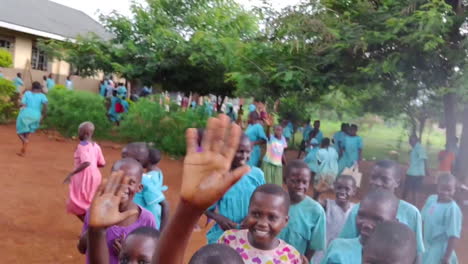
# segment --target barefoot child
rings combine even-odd
[[[355,179],[351,176],[347,175],[340,175],[336,180],[334,184],[335,200],[328,199],[320,201],[320,202],[325,209],[326,215],[326,235],[327,241],[326,245],[329,245],[333,240],[337,238],[345,223],[347,218],[350,213],[352,208],[355,205],[349,200],[354,196],[356,192],[356,183]],[[322,252],[317,252],[311,262],[312,263],[320,263],[324,255],[324,251],[320,251]]]
[[[275,184],[266,184],[257,188],[252,196],[249,208],[249,212],[244,222],[245,230],[230,230],[225,232],[219,240],[219,243],[228,245],[238,251],[246,264],[267,263],[276,263],[279,261],[286,264],[293,263],[302,263],[301,256],[299,252],[293,247],[277,237],[288,222],[288,214],[290,203],[289,195],[279,186]]]
[[[263,173],[259,168],[251,167],[250,172],[245,175],[215,204],[208,209],[205,213],[207,217],[212,219],[217,223],[207,232],[207,240],[209,244],[216,243],[221,235],[228,230],[235,229],[239,229],[240,225],[247,215],[251,196],[257,187],[265,184],[265,179]],[[247,164],[251,151],[251,143],[247,136],[242,135],[238,149],[231,164],[231,171]]]
[[[21,109],[17,118],[16,123],[16,130],[19,137],[22,143],[22,147],[18,155],[21,156],[25,156],[29,140],[29,135],[33,133],[38,129],[43,118],[45,117],[47,110],[48,99],[42,92],[42,85],[38,82],[33,82],[31,91],[26,91],[23,96],[21,100]]]
[[[410,153],[410,160],[409,167],[407,171],[407,175],[404,187],[403,198],[407,201],[416,205],[418,205],[417,195],[421,190],[422,185],[424,177],[429,175],[429,172],[427,160],[427,154],[418,137],[414,135],[409,138],[409,144],[411,145],[412,149]]]
[[[316,155],[318,166],[317,175],[315,179],[316,184],[314,186],[314,198],[318,199],[321,193],[325,192],[333,188],[333,184],[338,174],[338,154],[334,148],[330,146],[330,139],[325,137],[322,141],[321,146]]]
[[[137,160],[147,172],[142,177],[143,190],[135,195],[134,202],[140,206],[150,211],[155,217],[157,227],[160,231],[166,224],[169,217],[169,205],[165,197],[163,192],[167,190],[167,186],[163,186],[163,175],[161,170],[157,166],[157,165],[161,159],[161,153],[157,150],[148,146],[148,144],[140,142],[128,144],[122,151],[122,158],[128,157]]]
[[[90,122],[83,122],[78,129],[78,134],[80,142],[75,151],[74,157],[75,169],[65,178],[64,183],[70,184],[69,187],[69,198],[67,202],[67,212],[75,215],[82,221],[84,221],[84,217],[101,182],[102,178],[99,168],[105,166],[105,160],[100,146],[91,140],[95,129],[94,124]]]
[[[283,128],[278,125],[274,127],[274,134],[270,134],[267,143],[267,149],[262,164],[262,169],[265,174],[265,178],[267,183],[272,183],[277,185],[282,186],[283,182],[283,164],[285,164],[285,159],[284,152],[288,145],[283,135]]]
[[[417,262],[416,237],[414,232],[402,223],[385,221],[377,225],[373,233],[369,238],[367,243],[363,248],[363,263],[366,264],[376,263],[383,264],[416,264]]]
[[[399,164],[390,160],[377,161],[370,174],[369,190],[387,190],[394,193],[400,184],[401,176],[401,172]],[[414,206],[408,203],[403,200],[399,200],[397,216],[398,221],[407,225],[416,235],[417,247],[420,257],[424,251],[424,245],[422,237],[422,224],[421,215],[418,209]],[[358,203],[351,211],[343,228],[340,234],[340,238],[354,238],[358,236],[356,221],[357,221],[356,216],[360,206]]]
[[[103,184],[97,193],[92,206],[86,215],[81,239],[79,245],[80,252],[87,252],[87,263],[106,263],[115,264],[119,263],[119,256],[121,252],[121,244],[132,231],[140,227],[156,227],[153,215],[147,210],[134,203],[133,199],[136,193],[141,191],[142,188],[141,181],[143,169],[139,162],[130,158],[125,158],[116,162],[112,168],[113,172],[121,171],[120,176],[110,178],[106,187]],[[106,246],[100,246],[91,244],[87,245],[87,237],[91,235],[90,243],[95,237],[94,229],[88,230],[90,227],[99,228],[101,233],[105,233]],[[121,185],[123,175],[127,176]],[[106,251],[108,254],[101,254]],[[102,204],[101,207],[96,205]]]
[[[426,250],[423,256],[423,264],[452,264],[459,263],[455,252],[456,244],[461,237],[462,221],[463,215],[458,205],[453,199],[455,192],[456,178],[447,172],[438,177],[437,195],[433,195],[428,198],[422,212],[424,227],[424,237]]]
[[[253,147],[248,164],[249,166],[258,167],[261,157],[261,146],[267,141],[267,137],[264,130],[263,126],[261,124],[262,121],[258,113],[255,111],[249,114],[249,124],[245,132],[250,140]]]
[[[124,190],[128,184],[130,179],[121,172],[117,172],[112,174],[107,182],[102,185],[96,197],[93,201],[89,215],[90,222],[88,232],[90,246],[89,251],[91,263],[96,264],[105,264],[109,263],[109,256],[106,241],[106,229],[122,221],[139,213],[138,210],[133,211],[119,212],[119,204],[125,194]],[[150,227],[140,227],[130,232],[121,245],[119,257],[119,263],[150,263],[156,250],[157,243],[159,238],[159,231]],[[102,212],[107,212],[105,218],[102,218]]]
[[[295,160],[288,163],[285,170],[285,180],[291,202],[289,213],[289,221],[286,228],[282,231],[279,237],[287,243],[291,245],[298,250],[300,254],[306,257],[310,261],[316,251],[324,250],[326,245],[326,220],[325,213],[321,205],[308,196],[306,194],[309,188],[310,178],[310,171],[307,164],[300,160]]]
[[[363,145],[362,138],[357,135],[358,125],[352,124],[349,130],[349,134],[344,137],[342,148],[342,153],[341,157],[339,161],[339,170],[340,174],[345,168],[350,168],[362,159],[362,151]]]
[[[362,254],[362,247],[366,245],[369,237],[371,236],[376,226],[383,221],[396,221],[396,217],[398,205],[398,200],[394,194],[388,191],[382,190],[378,190],[376,191],[372,191],[362,200],[357,217],[357,228],[359,233],[359,237],[346,239],[340,238],[333,240],[328,248],[324,258],[322,260],[321,264],[361,264]]]

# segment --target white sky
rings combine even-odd
[[[130,0],[51,0],[76,9],[81,10],[88,14],[97,20],[99,13],[107,14],[114,10],[116,10],[120,13],[124,15],[129,15],[130,13],[129,8]],[[299,2],[299,0],[270,0],[274,6],[279,8]],[[261,3],[261,0],[236,0],[240,3],[248,7]],[[145,0],[137,0],[143,2]]]

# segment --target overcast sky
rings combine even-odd
[[[116,10],[120,13],[125,15],[129,15],[129,10],[130,0],[114,0],[110,1],[96,0],[54,0],[52,1],[57,2],[85,12],[97,20],[99,12],[106,14],[110,13],[112,10]],[[270,0],[273,4],[275,6],[280,8],[285,6],[288,4],[292,4],[300,0]],[[236,0],[240,3],[248,7],[257,4],[261,2],[260,0]],[[143,2],[145,0],[138,0]]]

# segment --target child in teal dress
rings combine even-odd
[[[262,171],[258,168],[252,167],[249,173],[245,175],[214,205],[209,208],[205,213],[207,217],[212,219],[217,223],[207,232],[207,237],[208,243],[216,243],[221,235],[226,231],[232,229],[239,229],[241,223],[247,215],[250,198],[255,189],[265,183],[265,179]],[[247,136],[243,135],[231,166],[231,170],[234,170],[246,164],[249,158],[252,149],[250,141]]]
[[[336,150],[338,154],[340,154],[343,147],[344,139],[346,135],[349,128],[349,124],[345,123],[342,123],[341,128],[341,130],[337,132],[333,135],[333,141],[335,149]]]
[[[53,89],[56,85],[54,78],[53,80],[53,75],[51,74],[50,73],[46,81],[46,85],[49,92],[53,90]]]
[[[249,124],[245,132],[245,133],[250,140],[253,147],[248,164],[249,166],[254,167],[258,167],[260,162],[261,154],[261,145],[265,144],[267,140],[267,137],[265,133],[264,129],[262,125],[262,121],[258,114],[255,111],[249,114]]]
[[[23,157],[26,153],[26,151],[29,140],[29,135],[34,132],[40,127],[40,123],[45,116],[47,111],[47,106],[48,100],[46,96],[42,93],[42,85],[38,82],[33,82],[31,91],[26,91],[21,100],[21,109],[17,118],[16,123],[16,129],[18,136],[22,142],[22,146],[21,151],[17,154]]]
[[[22,78],[22,74],[21,73],[17,73],[17,78],[16,76],[13,80],[13,84],[14,84],[16,88],[16,92],[19,93],[21,92],[19,88],[24,86],[24,82]]]
[[[457,204],[453,199],[455,192],[456,179],[449,173],[444,173],[438,177],[437,195],[433,195],[428,198],[422,212],[424,227],[424,238],[426,250],[423,256],[423,264],[457,264],[458,260],[455,252],[456,244],[461,236],[463,214]]]
[[[279,238],[283,240],[294,247],[310,261],[316,252],[326,249],[326,218],[325,213],[321,205],[305,194],[308,192],[311,175],[307,164],[299,159],[288,163],[285,172],[285,180],[290,198],[291,204],[289,211],[289,222],[285,229],[280,233]]]
[[[343,143],[342,155],[339,161],[339,174],[346,168],[350,168],[362,159],[362,151],[363,145],[362,138],[357,135],[358,127],[354,124],[350,126],[349,135],[345,136]]]
[[[361,203],[357,217],[357,228],[359,233],[358,237],[346,239],[339,238],[332,241],[327,250],[325,256],[322,260],[321,264],[362,264],[362,251],[363,245],[365,246],[369,238],[374,230],[376,225],[385,221],[396,221],[396,217],[398,205],[398,200],[394,194],[385,190],[370,191],[372,192],[365,196]]]
[[[325,137],[322,141],[321,147],[318,151],[316,155],[318,164],[318,168],[316,177],[314,181],[314,185],[316,192],[314,196],[333,188],[333,184],[338,174],[338,154],[334,148],[330,146],[330,139]]]
[[[315,138],[311,140],[311,146],[309,151],[304,159],[304,163],[305,162],[308,164],[309,168],[312,173],[312,177],[314,180],[314,184],[315,182],[315,177],[318,170],[317,151],[318,153],[319,148],[319,144],[317,140]]]

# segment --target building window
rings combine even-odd
[[[13,48],[13,39],[4,36],[0,36],[0,48],[6,49],[7,50],[11,52]]]
[[[39,50],[39,48],[35,45],[33,45],[32,51],[31,68],[35,70],[48,71],[48,60],[47,56],[44,51]]]

